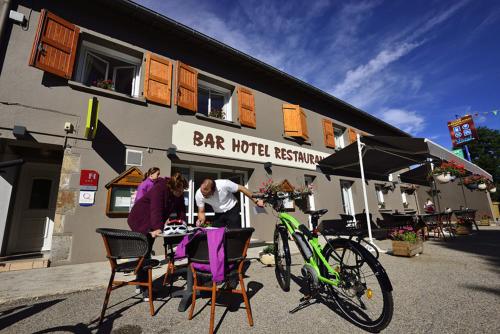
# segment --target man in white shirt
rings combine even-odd
[[[234,194],[238,192],[242,193],[252,200],[257,206],[264,207],[263,201],[252,198],[252,194],[248,189],[229,180],[223,179],[214,180],[210,179],[205,179],[202,183],[200,187],[196,192],[195,197],[196,203],[198,207],[198,218],[197,225],[203,224],[206,220],[205,211],[205,204],[209,204],[213,209],[215,213],[214,221],[212,226],[216,227],[241,228],[240,208],[237,204],[238,202]]]

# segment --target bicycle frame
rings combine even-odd
[[[338,272],[333,268],[329,265],[327,261],[322,254],[323,248],[319,242],[318,234],[314,233],[312,238],[305,236],[309,245],[310,245],[313,252],[313,256],[311,256],[307,263],[313,267],[317,274],[318,280],[329,285],[338,286],[340,282],[340,278]],[[289,214],[285,213],[279,213],[279,218],[280,222],[277,224],[283,225],[286,227],[288,234],[292,235],[295,232],[299,231],[299,226],[303,224],[299,222],[296,218]],[[329,274],[335,276],[334,280],[324,277],[321,273],[320,266],[322,266],[327,270]]]

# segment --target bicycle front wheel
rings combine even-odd
[[[273,238],[275,251],[275,272],[278,283],[283,291],[290,291],[290,274],[291,258],[289,248],[286,227],[277,225],[275,229]]]
[[[393,309],[392,287],[389,279],[384,269],[377,259],[361,245],[351,240],[338,238],[330,241],[324,248],[323,255],[330,265],[339,273],[340,283],[338,287],[328,286],[329,293],[344,315],[359,327],[370,332],[378,332],[386,328],[392,319]]]

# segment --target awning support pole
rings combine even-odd
[[[369,240],[370,244],[377,248],[378,251],[381,252],[385,253],[386,251],[381,249],[375,244],[373,243],[373,239],[372,235],[370,215],[369,210],[367,196],[367,192],[365,180],[362,151],[362,146],[363,146],[360,140],[360,134],[358,133],[356,134],[357,138],[357,141],[358,153],[360,169],[362,185],[365,210],[368,232]]]

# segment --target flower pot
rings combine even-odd
[[[487,187],[488,186],[484,183],[479,183],[477,186],[478,189],[481,190],[485,190]]]
[[[416,241],[418,242],[412,243],[408,241],[402,241],[392,240],[392,247],[393,255],[399,256],[412,257],[416,255],[417,254],[423,253],[423,244],[422,240],[420,240]]]
[[[444,173],[436,175],[436,180],[441,183],[447,183],[451,181],[451,174],[449,173]]]
[[[485,218],[481,218],[478,225],[483,226],[490,226],[489,218],[487,217]]]
[[[273,266],[275,263],[274,255],[273,254],[265,253],[260,253],[260,262],[265,265],[268,266]]]
[[[489,191],[491,193],[495,193],[496,191],[496,187],[492,187],[494,188],[490,188]]]
[[[468,189],[473,190],[479,189],[478,188],[478,184],[474,183],[470,183],[472,184],[467,184],[465,185]]]
[[[472,225],[470,224],[457,224],[456,230],[455,233],[457,235],[468,235],[472,233]]]

